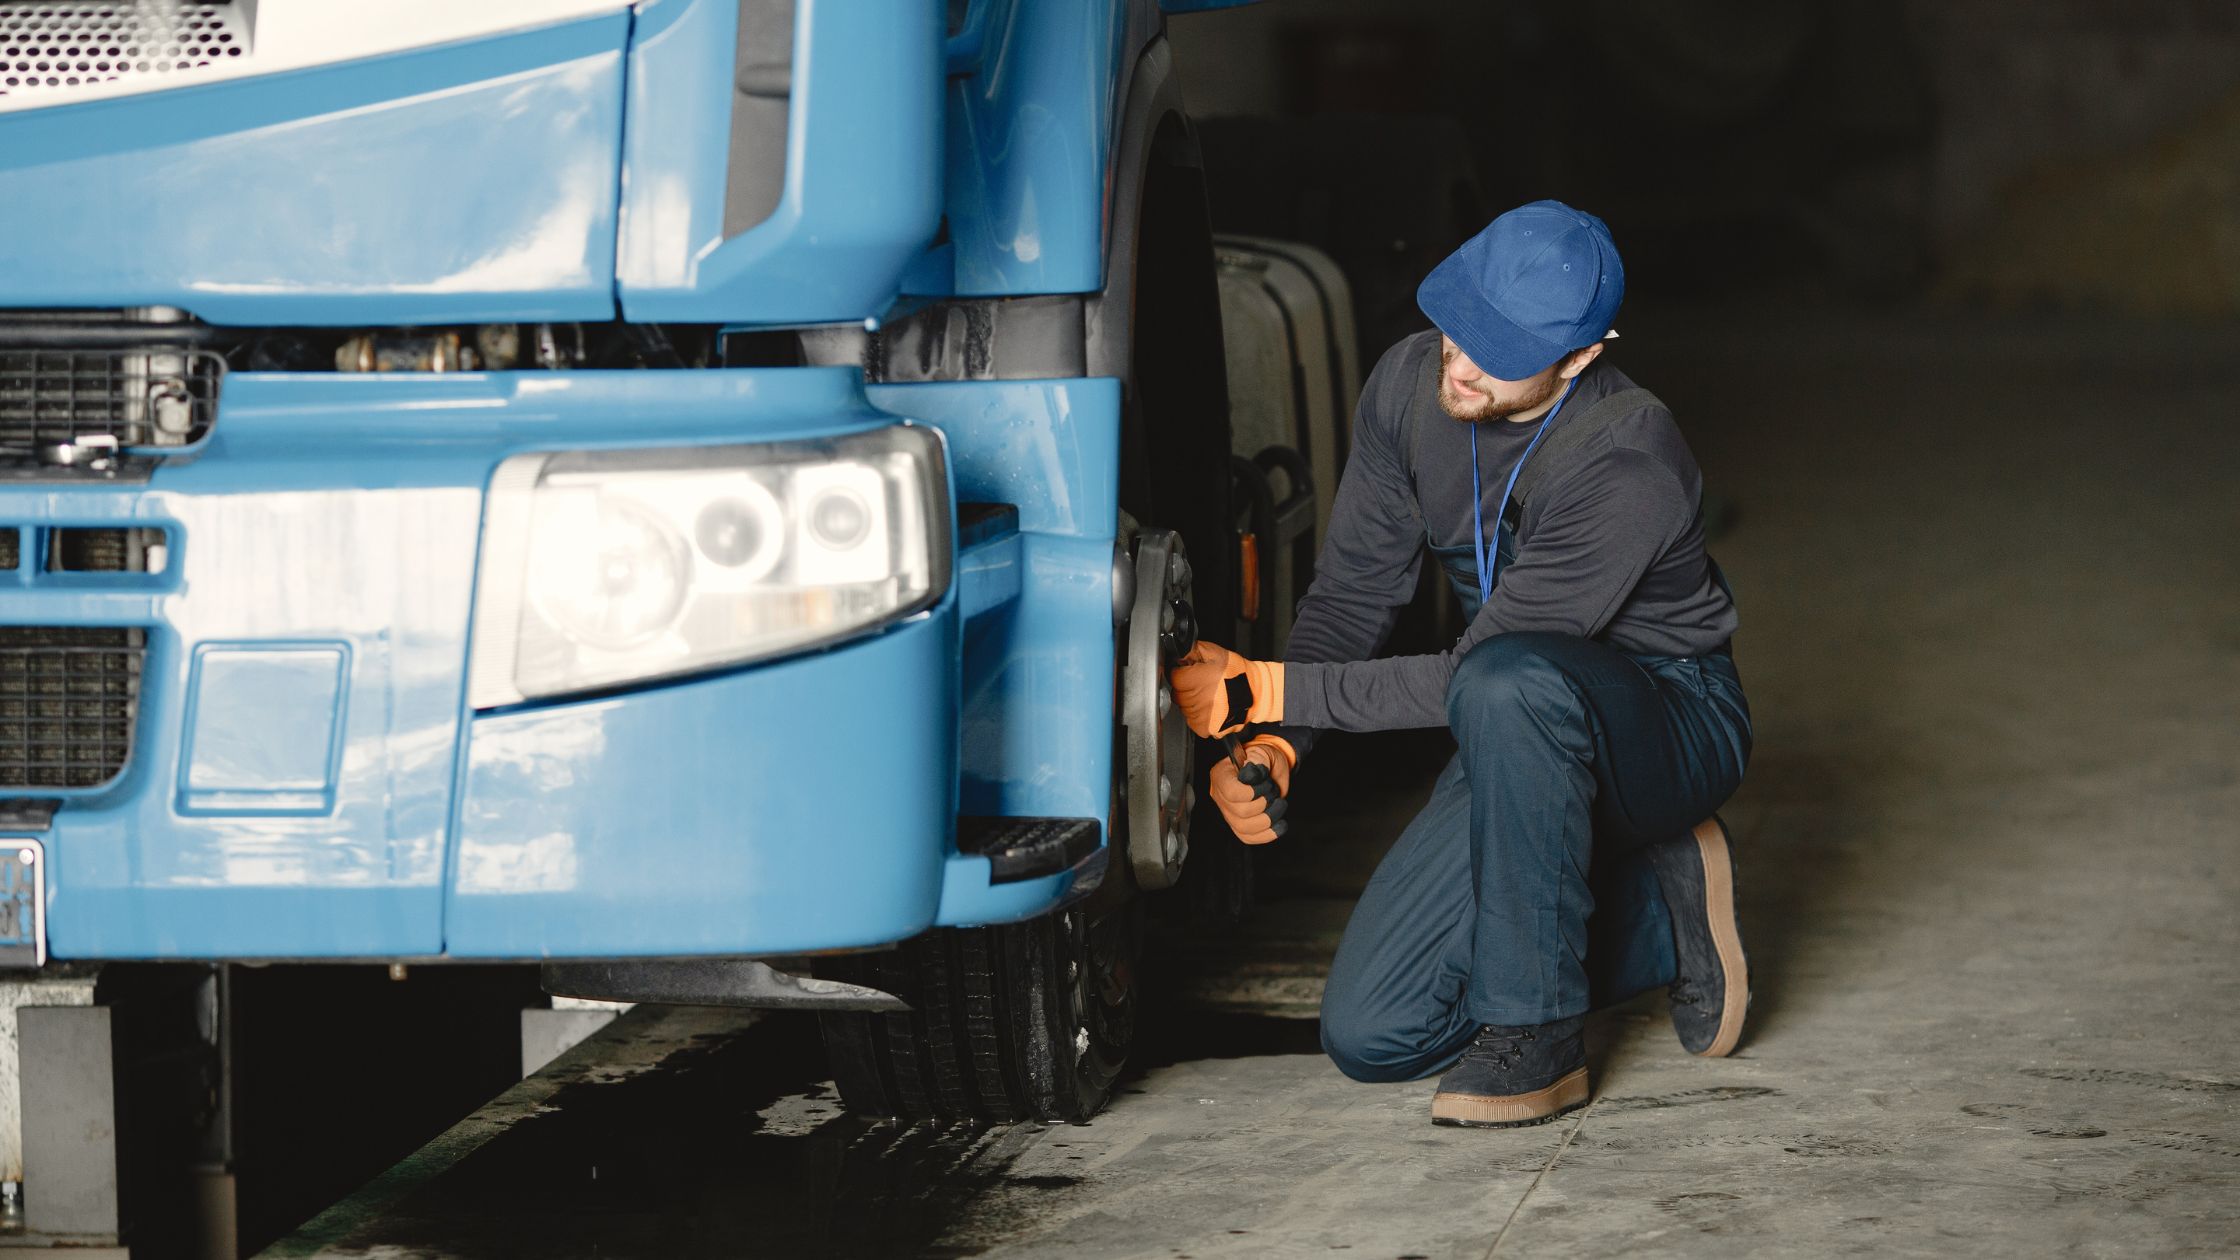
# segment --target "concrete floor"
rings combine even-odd
[[[1620,361],[1675,405],[1713,484],[1738,504],[1734,528],[1716,547],[1744,607],[1738,654],[1756,713],[1758,758],[1732,807],[1757,994],[1743,1051],[1722,1063],[1683,1055],[1654,997],[1602,1020],[1593,1106],[1556,1126],[1500,1133],[1436,1131],[1425,1122],[1431,1085],[1354,1086],[1302,1043],[1286,1056],[1208,1057],[1154,1070],[1104,1124],[1042,1139],[1011,1165],[1012,1178],[1082,1177],[1068,1190],[1018,1189],[951,1237],[994,1256],[1818,1254],[2147,1255],[2240,1253],[2240,519],[2240,339],[2169,330],[1796,319],[1755,327],[1714,316],[1632,324]],[[1274,904],[1299,956],[1341,917]],[[1303,838],[1326,847],[1382,842],[1322,827]]]
[[[281,1253],[402,1256],[774,1254],[1089,1257],[1616,1255],[2152,1255],[2240,1253],[2240,497],[2240,337],[2221,332],[1806,316],[1750,322],[1692,312],[1630,322],[1621,353],[1630,373],[1674,403],[1712,482],[1737,504],[1734,528],[1716,547],[1744,605],[1739,658],[1756,712],[1758,760],[1731,807],[1757,991],[1750,1034],[1734,1059],[1701,1062],[1681,1053],[1653,995],[1594,1022],[1594,1104],[1552,1126],[1490,1133],[1429,1126],[1430,1083],[1371,1087],[1346,1082],[1316,1050],[1312,1004],[1351,895],[1435,771],[1439,736],[1354,741],[1301,771],[1299,831],[1265,861],[1265,912],[1247,933],[1168,943],[1161,968],[1184,990],[1140,1077],[1095,1124],[1076,1128],[868,1130],[839,1118],[796,1025],[772,1020],[723,1051],[779,1083],[678,1110],[671,1136],[720,1124],[760,1152],[717,1182],[641,1152],[631,1158],[688,1182],[593,1225],[535,1227],[590,1156],[544,1130],[534,1177],[425,1179],[488,1155],[472,1140]],[[641,1036],[690,1041],[651,1012]]]

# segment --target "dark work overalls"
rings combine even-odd
[[[1670,918],[1642,846],[1684,837],[1739,787],[1751,740],[1748,711],[1730,653],[1678,658],[1627,654],[1578,636],[1512,632],[1481,641],[1458,665],[1448,690],[1448,717],[1459,749],[1438,779],[1432,797],[1380,864],[1356,906],[1333,964],[1322,1006],[1323,1046],[1345,1074],[1368,1082],[1412,1079],[1445,1069],[1482,1024],[1530,1025],[1573,1016],[1671,982],[1675,975]],[[1480,608],[1474,548],[1432,546],[1469,618]],[[1516,509],[1498,523],[1496,545],[1505,565],[1516,554]]]

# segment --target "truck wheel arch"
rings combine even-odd
[[[1140,520],[1176,528],[1184,534],[1195,570],[1199,623],[1219,638],[1234,621],[1236,587],[1228,510],[1230,437],[1218,294],[1204,175],[1196,137],[1183,105],[1168,43],[1162,35],[1148,42],[1130,74],[1112,148],[1104,289],[1087,300],[1084,319],[1086,375],[1118,377],[1124,389],[1120,503]]]

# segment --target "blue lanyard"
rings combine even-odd
[[[1490,602],[1499,557],[1497,548],[1491,552],[1491,566],[1484,528],[1477,439],[1479,423],[1471,422],[1471,437],[1476,571],[1482,606]],[[1496,516],[1497,531],[1522,468],[1560,411],[1576,384],[1575,378],[1566,384],[1563,394],[1544,419],[1510,473]]]

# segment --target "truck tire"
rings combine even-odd
[[[1114,907],[1095,919],[1078,906],[1018,924],[932,931],[887,952],[826,959],[818,974],[880,988],[909,1002],[912,1010],[897,1013],[833,1012],[819,1016],[830,1065],[844,1104],[857,1115],[922,1120],[1085,1122],[1105,1104],[1135,1039],[1137,919],[1133,903]]]

